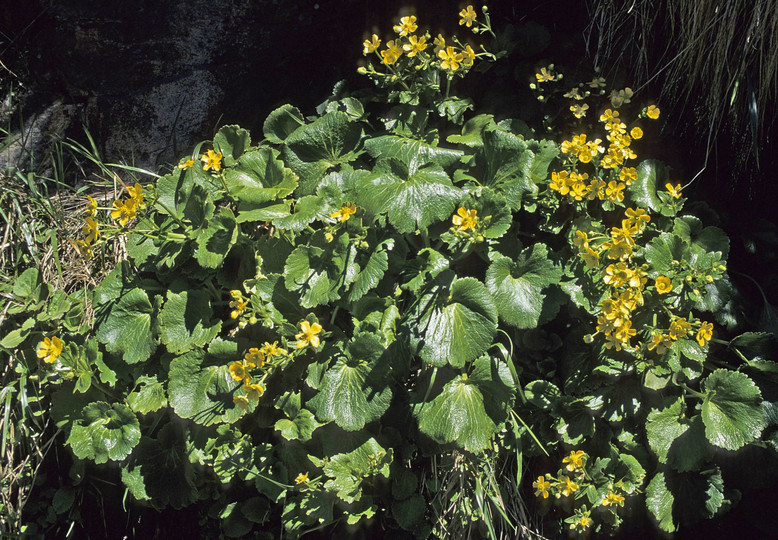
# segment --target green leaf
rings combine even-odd
[[[365,142],[365,149],[374,159],[381,159],[395,158],[410,168],[417,169],[426,164],[436,164],[445,168],[452,166],[460,161],[463,151],[444,148],[424,143],[420,140],[392,135],[368,138]]]
[[[461,124],[463,121],[463,116],[467,110],[472,110],[474,107],[473,101],[468,98],[449,97],[438,103],[436,108],[440,116],[446,118],[450,121],[456,124]]]
[[[43,284],[41,275],[38,269],[34,268],[28,268],[13,281],[13,294],[18,297],[25,298],[32,295],[39,286]]]
[[[414,414],[418,417],[420,431],[427,435],[440,444],[455,442],[458,446],[470,452],[478,452],[490,446],[492,437],[499,427],[486,412],[483,393],[475,381],[468,380],[466,374],[453,379],[444,386],[442,392],[431,402],[423,402],[414,406]]]
[[[327,113],[310,124],[300,126],[284,140],[285,144],[283,151],[286,163],[300,178],[299,195],[308,195],[314,193],[319,182],[329,168],[341,163],[346,163],[355,159],[363,136],[362,125],[340,110]]]
[[[361,485],[363,481],[373,476],[380,475],[388,479],[390,466],[392,459],[392,449],[385,450],[374,438],[371,438],[351,452],[335,454],[323,467],[324,474],[329,478],[324,487],[328,490],[336,493],[339,498],[349,504],[360,500],[362,496]]]
[[[677,526],[673,519],[673,506],[675,499],[673,495],[668,488],[665,479],[665,473],[659,472],[653,477],[646,490],[646,505],[651,513],[658,522],[659,528],[666,532],[672,532],[676,530]]]
[[[276,217],[271,220],[273,224],[280,229],[286,229],[298,232],[302,230],[315,220],[328,217],[332,209],[324,198],[312,195],[307,195],[296,200],[293,213],[285,216]]]
[[[348,299],[351,302],[356,302],[377,285],[388,268],[388,255],[387,250],[391,250],[394,244],[393,240],[390,239],[376,246],[370,254],[368,261],[361,267],[359,272],[355,278],[350,291]]]
[[[197,248],[195,256],[199,264],[205,268],[218,268],[238,238],[238,228],[234,214],[229,208],[223,207],[213,218],[208,221],[207,227],[199,231],[197,239]]]
[[[171,363],[168,387],[168,396],[170,404],[180,417],[191,419],[200,425],[209,425],[223,421],[236,420],[241,410],[234,406],[233,399],[234,391],[240,384],[233,380],[226,365],[212,366],[201,366],[206,353],[199,349],[196,349],[173,359]]]
[[[720,228],[712,226],[703,227],[702,221],[696,217],[687,215],[675,219],[673,229],[673,233],[680,238],[686,244],[691,246],[696,251],[702,253],[710,253],[719,252],[724,260],[728,257],[730,244],[728,236]]]
[[[651,266],[650,276],[655,277],[662,274],[666,275],[677,271],[672,261],[681,261],[687,252],[687,248],[682,242],[680,238],[669,233],[661,233],[660,235],[649,242],[645,249],[645,256],[646,260]]]
[[[658,213],[664,205],[657,195],[657,190],[664,190],[664,186],[669,180],[669,172],[667,166],[660,162],[655,160],[645,160],[638,165],[637,170],[637,181],[632,184],[629,189],[632,195],[634,202],[639,206]]]
[[[298,185],[297,176],[278,159],[278,152],[267,148],[261,148],[242,155],[236,166],[225,171],[224,180],[228,192],[242,203],[249,204],[259,204],[284,198],[292,193]]]
[[[288,256],[284,269],[285,286],[289,291],[300,293],[300,304],[307,309],[339,299],[338,286],[338,276],[341,270],[334,265],[332,257],[320,248],[312,246],[299,246]]]
[[[439,164],[430,164],[417,168],[405,168],[401,162],[383,160],[381,166],[375,167],[376,174],[361,180],[357,196],[357,205],[364,207],[368,212],[375,215],[386,213],[390,223],[401,233],[411,233],[418,229],[424,230],[431,224],[438,221],[449,220],[461,195],[461,191],[452,184],[450,178]]]
[[[497,310],[491,297],[483,284],[475,278],[468,277],[456,280],[449,286],[440,285],[422,297],[412,313],[408,326],[411,333],[411,344],[425,362],[438,366],[449,364],[455,367],[461,367],[482,355],[492,343],[497,330]]]
[[[144,376],[138,377],[135,382],[135,389],[127,395],[127,402],[134,412],[144,414],[158,410],[163,407],[167,406],[167,398],[163,384],[159,382],[156,375],[152,376]]]
[[[424,515],[426,506],[426,500],[420,495],[416,493],[408,498],[400,501],[394,500],[391,507],[392,516],[404,530],[411,531]]]
[[[706,395],[702,407],[701,413],[707,438],[712,444],[728,450],[736,450],[758,438],[766,425],[761,404],[762,398],[760,390],[746,374],[725,369],[718,369],[708,376],[703,383],[703,390]]]
[[[300,409],[291,419],[285,418],[280,419],[275,423],[274,428],[287,440],[299,440],[305,443],[311,439],[313,431],[322,425],[314,417],[313,413],[306,409]]]
[[[537,326],[542,312],[545,295],[542,291],[547,286],[558,283],[564,272],[548,258],[548,250],[544,244],[534,244],[523,250],[515,262],[497,253],[486,274],[486,286],[492,295],[500,317],[507,324],[520,328],[533,328]]]
[[[667,455],[671,445],[677,438],[687,431],[689,427],[686,423],[680,423],[685,416],[685,402],[681,397],[678,400],[663,409],[652,409],[649,413],[646,420],[646,429],[649,445],[658,458],[661,463],[667,463]]]
[[[460,135],[450,135],[446,138],[447,142],[455,144],[463,144],[470,147],[477,147],[483,145],[483,134],[485,129],[489,128],[493,129],[496,128],[493,115],[489,114],[479,114],[465,122]]]
[[[138,419],[130,409],[119,403],[110,404],[100,401],[88,404],[82,411],[81,417],[72,427],[67,442],[72,448],[76,456],[81,459],[92,459],[96,464],[104,463],[110,460],[119,461],[127,457],[140,440],[140,428]]]
[[[291,134],[299,127],[305,124],[302,113],[295,107],[286,104],[271,112],[263,124],[263,132],[266,139],[272,143],[279,144],[283,143],[287,138]]]
[[[231,168],[251,145],[250,135],[248,131],[236,125],[229,125],[221,128],[214,137],[213,144],[215,151],[222,153],[224,160],[224,165]]]
[[[167,299],[159,316],[159,321],[161,328],[160,336],[161,340],[166,346],[169,352],[179,354],[195,348],[200,348],[204,346],[217,336],[221,328],[221,321],[212,319],[212,311],[208,293],[200,290],[191,290],[177,293],[168,290]]]
[[[111,308],[107,318],[98,326],[97,337],[99,341],[105,344],[108,351],[122,353],[125,361],[130,364],[146,361],[156,349],[157,344],[152,331],[152,322],[155,311],[145,291],[139,288],[133,288],[123,294]]]
[[[318,394],[307,403],[316,413],[317,417],[324,421],[333,421],[342,428],[348,431],[361,430],[367,423],[378,419],[385,413],[391,401],[392,395],[391,389],[387,384],[386,369],[379,365],[379,359],[383,356],[384,349],[379,339],[371,334],[358,335],[347,347],[344,358],[340,358],[326,372],[320,385]]]

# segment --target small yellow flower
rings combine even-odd
[[[563,496],[567,497],[579,489],[579,485],[572,481],[566,476],[562,476],[562,479],[557,486],[562,490],[561,492]]]
[[[589,87],[593,88],[593,89],[597,90],[606,86],[606,80],[602,77],[595,77],[593,80],[587,83]]]
[[[584,530],[591,525],[593,521],[588,514],[582,514],[570,525],[570,529],[574,529],[580,526],[582,530]]]
[[[87,214],[91,217],[96,217],[97,203],[91,196],[87,196],[88,201],[86,207]]]
[[[271,344],[266,341],[260,351],[264,356],[267,359],[277,356],[281,356],[287,354],[286,350],[278,347],[278,342],[276,341]]]
[[[650,105],[647,109],[646,112],[646,116],[652,119],[658,119],[658,118],[660,114],[660,109],[654,105]]]
[[[111,218],[119,223],[123,227],[131,220],[137,218],[137,206],[134,202],[134,199],[130,199],[123,202],[119,200],[115,200],[113,203],[113,209],[110,214]]]
[[[477,15],[472,5],[468,5],[466,8],[459,12],[460,18],[459,25],[466,25],[466,27],[470,28],[475,20]]]
[[[651,343],[648,344],[648,350],[650,351],[656,349],[657,354],[663,354],[672,346],[673,340],[669,335],[664,335],[659,333],[657,334],[653,334]]]
[[[207,171],[209,170],[213,170],[217,172],[221,170],[221,161],[223,157],[221,152],[217,153],[212,150],[208,150],[205,155],[201,156],[201,160],[204,163],[203,170]]]
[[[572,472],[583,467],[583,460],[587,457],[584,451],[579,450],[577,451],[571,451],[568,457],[563,458],[562,463],[566,464],[566,469],[571,472]]]
[[[243,388],[246,393],[248,399],[251,400],[257,401],[264,392],[264,388],[261,384],[257,383],[256,384],[246,383]]]
[[[577,256],[582,258],[585,263],[587,268],[592,269],[598,267],[600,263],[599,258],[599,253],[588,247]]]
[[[602,506],[608,506],[614,504],[620,506],[622,505],[625,498],[618,494],[613,492],[609,492],[607,496],[602,498],[601,502]]]
[[[433,41],[435,46],[434,51],[434,53],[437,55],[440,51],[445,49],[446,45],[445,40],[441,33],[436,36]]]
[[[320,344],[320,339],[318,335],[322,330],[321,324],[315,323],[312,324],[305,320],[300,323],[301,332],[294,337],[298,340],[296,345],[298,349],[303,348],[310,344],[312,347],[317,348]]]
[[[53,363],[61,355],[63,348],[63,342],[57,336],[50,338],[46,337],[43,341],[38,344],[37,349],[37,356],[42,359],[47,363]]]
[[[633,167],[625,167],[620,170],[619,174],[619,178],[623,181],[628,185],[637,180],[637,169]]]
[[[673,288],[671,280],[665,276],[658,276],[655,281],[655,285],[656,289],[659,294],[666,294],[672,291]]]
[[[681,197],[681,190],[682,188],[680,184],[676,184],[674,187],[671,183],[666,183],[665,187],[670,195],[674,198],[676,198],[676,199]]]
[[[376,51],[380,45],[381,41],[376,34],[373,34],[371,39],[363,41],[363,55],[367,55]]]
[[[631,97],[633,97],[633,91],[628,87],[619,91],[613,90],[609,97],[611,104],[615,109],[623,105],[631,102]]]
[[[463,62],[464,56],[462,53],[457,52],[453,46],[448,46],[445,50],[438,51],[438,57],[442,60],[441,67],[445,70],[455,71],[459,68],[459,64]]]
[[[262,367],[265,362],[265,355],[261,349],[255,348],[250,348],[244,356],[244,358],[247,364],[253,367]]]
[[[676,340],[685,337],[691,328],[691,324],[684,318],[680,318],[670,323],[669,333],[671,338]]]
[[[612,180],[608,184],[608,186],[605,190],[606,195],[610,201],[615,202],[622,202],[624,199],[624,195],[623,191],[627,185],[623,183]]]
[[[127,202],[130,202],[136,206],[136,208],[143,208],[144,206],[143,202],[144,198],[142,185],[136,182],[135,185],[127,187],[127,190],[130,195],[130,200]]]
[[[573,112],[574,116],[580,119],[586,115],[586,111],[589,107],[588,104],[576,104],[570,106],[570,111]]]
[[[705,321],[697,333],[696,338],[698,344],[702,347],[708,341],[712,338],[712,333],[713,327],[712,323]]]
[[[248,411],[249,404],[248,400],[245,396],[241,395],[237,395],[232,398],[234,399],[233,400],[234,404],[241,408],[244,411]]]
[[[397,62],[397,61],[402,55],[402,48],[393,40],[386,42],[387,48],[380,53],[382,57],[384,65],[391,65]]]
[[[462,50],[463,58],[462,64],[467,67],[469,67],[473,65],[476,56],[473,50],[470,45],[466,45],[464,49]]]
[[[330,215],[331,218],[339,220],[340,222],[344,222],[348,220],[350,216],[356,213],[356,206],[351,203],[348,203]]]
[[[469,229],[475,229],[478,223],[477,212],[475,209],[467,209],[463,207],[460,207],[452,218],[452,223],[457,226],[459,231],[465,231]]]
[[[535,495],[539,497],[548,498],[549,496],[549,490],[551,486],[550,482],[547,481],[544,476],[538,476],[537,480],[533,482],[532,486],[536,489]]]
[[[403,48],[407,53],[407,57],[413,57],[420,52],[424,51],[427,48],[428,44],[425,37],[421,36],[420,38],[414,35],[409,37],[409,43],[404,44]]]
[[[228,368],[229,372],[233,379],[237,381],[246,383],[246,384],[250,381],[251,377],[249,370],[255,366],[251,363],[247,362],[245,361],[235,361],[230,364]]]
[[[539,83],[546,82],[554,80],[554,76],[552,72],[551,73],[550,68],[543,67],[539,72],[535,74],[536,78]]]
[[[231,311],[230,316],[233,319],[237,319],[245,310],[247,306],[248,300],[241,297],[237,297],[229,303],[229,307],[233,308],[233,311]]]
[[[642,138],[643,134],[642,128],[635,126],[630,132],[631,137],[636,140]]]
[[[608,124],[618,123],[619,111],[614,111],[610,109],[606,109],[599,119],[602,122]]]
[[[93,217],[88,216],[84,219],[85,223],[82,228],[82,232],[85,236],[85,240],[84,240],[87,245],[92,244],[98,239],[99,235],[99,231],[98,224]]]
[[[195,161],[193,161],[195,160],[190,158],[181,164],[179,165],[179,169],[186,170],[190,168],[194,165]]]
[[[405,17],[402,17],[399,25],[396,25],[392,28],[401,36],[405,36],[412,33],[416,31],[417,27],[416,20],[416,16],[409,16]]]
[[[300,473],[295,479],[295,483],[299,485],[308,481],[308,472],[304,472],[306,473]]]

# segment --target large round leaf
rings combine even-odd
[[[73,425],[67,442],[72,448],[76,456],[81,459],[93,459],[95,463],[104,463],[109,460],[119,461],[127,457],[140,440],[140,432],[139,421],[133,412],[123,404],[118,403],[110,404],[100,401],[88,404],[82,411],[81,418]]]
[[[438,366],[449,364],[455,367],[461,367],[483,354],[492,343],[497,330],[497,310],[492,299],[483,283],[472,277],[467,277],[453,282],[450,287],[440,286],[424,296],[417,306],[416,312],[410,320],[411,327],[412,344],[425,362]]]
[[[125,361],[130,364],[147,360],[155,350],[157,345],[152,330],[152,320],[154,309],[145,291],[139,288],[133,288],[119,298],[117,303],[111,307],[110,313],[97,329],[97,339],[106,345],[107,350],[111,352],[121,352]]]
[[[703,383],[706,396],[702,406],[701,412],[707,438],[712,444],[728,450],[736,450],[758,438],[765,426],[764,414],[761,403],[762,399],[760,390],[746,374],[719,368],[711,374]]]

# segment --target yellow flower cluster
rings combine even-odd
[[[135,185],[126,187],[130,197],[123,201],[117,199],[113,203],[113,208],[110,213],[112,219],[118,222],[122,227],[126,226],[128,222],[136,218],[138,210],[144,207],[144,196],[142,187],[139,183],[135,183]]]
[[[233,319],[236,319],[245,312],[248,302],[248,300],[244,298],[240,290],[230,290],[230,296],[234,299],[230,301],[229,306],[232,310],[229,316]]]
[[[397,64],[404,55],[408,58],[415,58],[419,60],[413,69],[420,69],[427,66],[436,61],[438,66],[449,73],[457,72],[463,66],[468,68],[472,66],[477,55],[470,45],[462,44],[455,38],[456,45],[447,45],[444,37],[440,34],[434,38],[434,51],[432,55],[426,53],[431,36],[427,33],[420,35],[415,34],[418,28],[416,16],[410,15],[401,18],[399,23],[392,28],[398,35],[397,39],[386,41],[384,49],[380,49],[382,41],[376,33],[363,42],[363,54],[368,55],[374,53],[378,54],[383,65],[390,66]],[[473,7],[469,5],[459,13],[460,17],[460,24],[471,28],[476,21],[477,15]],[[367,68],[360,68],[360,73],[368,73]]]
[[[693,335],[693,323],[684,318],[675,318],[670,324],[666,334],[661,331],[653,333],[651,337],[651,341],[648,345],[648,350],[656,350],[657,354],[662,354],[671,347],[673,343],[679,339],[687,337],[691,331]],[[703,321],[696,333],[695,339],[702,348],[712,337],[713,326],[711,322]]]
[[[242,360],[232,362],[228,367],[231,377],[242,384],[243,394],[235,395],[233,399],[235,404],[244,410],[248,410],[249,402],[258,400],[265,390],[264,382],[270,372],[266,370],[258,382],[253,379],[252,369],[264,369],[266,364],[273,359],[287,355],[287,351],[282,348],[278,347],[278,342],[271,343],[265,342],[261,348],[250,348]]]

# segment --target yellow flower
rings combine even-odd
[[[43,341],[38,344],[37,349],[37,356],[42,359],[47,363],[53,363],[61,355],[63,348],[63,342],[57,336],[50,338],[46,337]]]
[[[584,530],[591,525],[593,521],[588,514],[581,514],[570,526],[571,529],[574,529],[580,526],[582,530]]]
[[[205,155],[201,156],[201,160],[204,163],[203,170],[207,171],[208,170],[220,171],[221,167],[222,153],[220,152],[217,153],[212,150],[208,150]]]
[[[312,324],[305,320],[300,323],[301,332],[294,337],[298,340],[296,347],[299,349],[304,348],[309,344],[316,349],[320,344],[320,339],[318,335],[322,330],[321,324],[315,323]]]
[[[643,134],[642,128],[638,127],[634,127],[630,132],[631,137],[636,140],[642,138]]]
[[[178,166],[183,170],[186,170],[193,166],[195,162],[194,159],[190,158],[183,163]]]
[[[563,94],[563,97],[570,99],[580,100],[584,98],[579,92],[579,88],[572,88],[572,89],[567,92],[568,93]]]
[[[580,104],[570,105],[570,109],[573,113],[575,117],[580,119],[586,115],[586,110],[590,107],[586,104],[578,105]]]
[[[408,53],[407,56],[410,57],[414,57],[418,53],[424,51],[428,45],[425,37],[419,37],[415,36],[409,36],[409,43],[403,45],[403,49]]]
[[[456,71],[459,67],[459,65],[463,60],[464,57],[462,53],[457,52],[453,46],[448,46],[445,50],[438,51],[438,57],[442,60],[441,67],[446,70]]]
[[[397,62],[397,61],[402,55],[402,48],[393,40],[386,42],[387,48],[380,53],[382,57],[384,65],[391,65]]]
[[[88,201],[86,207],[86,209],[88,216],[92,217],[96,216],[97,204],[97,202],[91,196],[87,196]]]
[[[235,361],[230,364],[228,368],[230,374],[234,380],[248,384],[251,378],[249,371],[249,369],[255,367],[253,364],[245,361]]]
[[[674,187],[671,183],[666,183],[665,187],[671,196],[676,199],[681,197],[681,190],[682,188],[680,184],[676,184]]]
[[[676,340],[685,337],[691,328],[691,324],[684,318],[679,318],[671,323],[669,330],[670,337]]]
[[[138,208],[144,208],[143,201],[144,197],[143,193],[143,189],[140,183],[135,183],[135,185],[127,187],[127,190],[130,195],[130,200],[127,202],[131,202]]]
[[[570,480],[567,476],[562,476],[562,480],[558,483],[557,487],[558,487],[562,490],[561,492],[566,498],[574,492],[578,490],[579,486],[574,482]]]
[[[462,52],[463,54],[463,60],[462,62],[464,66],[469,67],[473,65],[476,56],[473,50],[470,45],[466,45]]]
[[[613,202],[620,202],[624,200],[624,195],[623,190],[627,186],[623,183],[612,180],[608,184],[608,186],[605,191],[606,194],[609,200]]]
[[[665,351],[671,347],[673,342],[672,338],[668,335],[664,335],[660,333],[658,334],[653,334],[651,343],[648,344],[648,351],[656,349],[657,354],[664,354]]]
[[[92,258],[93,253],[89,244],[84,241],[79,239],[75,241],[75,246],[81,256],[87,260]]]
[[[262,367],[265,362],[265,355],[263,351],[257,348],[250,348],[244,356],[247,365],[254,367]]]
[[[571,472],[572,472],[583,467],[583,460],[587,457],[584,451],[579,450],[577,451],[571,451],[568,457],[563,458],[562,463],[566,464],[566,469]]]
[[[609,492],[607,496],[602,498],[601,502],[602,506],[608,506],[614,504],[620,506],[622,505],[625,498],[618,494],[613,492]]]
[[[602,77],[595,77],[593,80],[587,83],[589,87],[593,88],[593,89],[597,90],[606,86],[606,80]]]
[[[280,356],[288,353],[282,348],[277,347],[278,342],[276,341],[271,344],[266,341],[260,351],[264,356],[265,358],[269,359],[275,356]]]
[[[98,224],[93,217],[89,216],[84,218],[85,224],[82,228],[82,232],[85,236],[85,242],[87,245],[92,244],[98,239],[99,235],[99,231]]]
[[[671,281],[668,277],[664,276],[658,276],[655,281],[655,285],[656,289],[659,294],[665,294],[671,292],[673,287]]]
[[[660,114],[660,109],[654,105],[650,105],[647,109],[646,112],[646,116],[652,119],[658,119],[658,118]]]
[[[437,55],[440,51],[445,49],[446,47],[445,40],[442,34],[437,34],[439,35],[433,39],[435,47],[434,52]]]
[[[573,240],[574,245],[581,251],[582,251],[589,247],[589,239],[587,233],[583,232],[579,230],[575,230],[576,236]]]
[[[254,384],[246,383],[243,388],[246,393],[249,400],[253,400],[257,401],[262,394],[264,393],[264,389],[262,385],[258,383]]]
[[[585,250],[577,255],[582,258],[586,265],[586,267],[590,269],[598,267],[600,263],[599,258],[599,253],[587,247]]]
[[[632,167],[625,167],[620,170],[619,176],[620,180],[625,181],[626,185],[630,185],[637,180],[637,172],[636,168]]]
[[[295,483],[299,485],[308,481],[308,472],[303,473],[305,474],[302,473],[298,474],[298,475],[295,479]]]
[[[613,90],[610,95],[609,98],[613,107],[617,108],[623,105],[631,102],[631,98],[633,95],[633,91],[628,87],[620,91]]]
[[[332,213],[330,217],[339,220],[340,222],[344,222],[349,219],[351,215],[355,214],[356,210],[356,206],[351,203],[348,203],[342,207],[338,210]]]
[[[618,116],[619,118],[619,111],[614,111],[610,109],[606,109],[599,119],[602,122],[608,124],[619,123]]]
[[[630,226],[635,225],[641,228],[646,224],[650,222],[650,217],[645,209],[644,209],[638,207],[634,209],[628,208],[625,213],[628,219],[625,221],[629,221]]]
[[[248,411],[248,408],[249,404],[248,400],[245,396],[241,395],[237,395],[233,397],[233,400],[234,404],[241,408],[244,411]]]
[[[474,209],[467,209],[463,207],[460,207],[452,218],[452,223],[457,226],[459,231],[465,231],[469,229],[475,229],[477,225],[478,219],[476,216],[478,212]]]
[[[548,498],[549,494],[548,490],[550,489],[551,485],[543,476],[538,476],[537,480],[531,485],[536,489],[535,495],[539,497]]]
[[[459,25],[466,25],[468,28],[471,27],[477,16],[472,5],[468,5],[466,8],[459,12],[460,17],[462,17],[459,22]]]
[[[412,33],[416,31],[417,27],[416,20],[416,16],[409,16],[405,17],[402,17],[399,25],[396,25],[392,28],[401,36],[405,36]]]
[[[363,43],[363,56],[373,52],[377,50],[381,43],[381,41],[376,34],[373,34],[371,40],[365,40]]]
[[[535,74],[537,81],[540,83],[554,80],[554,75],[548,68],[544,67],[539,72]]]
[[[127,222],[137,217],[137,206],[134,202],[134,199],[130,199],[123,202],[119,200],[115,200],[113,203],[113,209],[110,214],[111,218],[118,222],[122,227],[126,226]]]
[[[233,319],[237,319],[245,310],[247,306],[248,300],[241,297],[237,297],[229,303],[229,307],[233,308],[233,311],[231,311],[230,316]]]
[[[713,327],[712,323],[705,321],[697,333],[696,338],[697,341],[701,347],[708,341],[712,338],[712,333]]]

